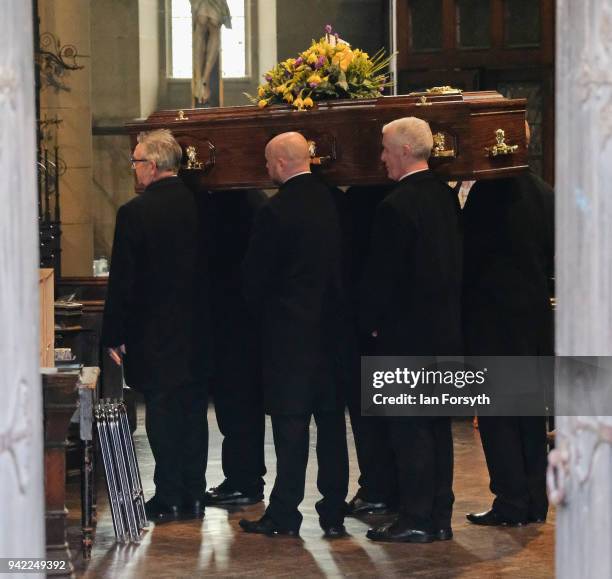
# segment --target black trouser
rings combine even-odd
[[[453,444],[450,418],[402,417],[387,418],[397,466],[400,497],[400,521],[414,528],[429,532],[444,528],[450,527],[454,495],[452,490],[453,472]]]
[[[358,497],[369,502],[382,502],[392,507],[397,506],[398,502],[397,471],[390,436],[388,419],[384,417],[362,416],[361,411],[360,400],[349,400],[349,410],[359,468],[360,471]]]
[[[493,417],[481,416],[478,421],[479,429],[490,477],[490,489],[496,497],[493,504],[493,509],[504,517],[514,521],[526,521],[529,517],[538,518],[546,518],[548,503],[546,492],[547,445],[545,419],[541,417]]]
[[[224,439],[222,445],[222,467],[225,478],[232,489],[240,491],[248,495],[257,495],[263,493],[264,477],[266,472],[264,454],[265,416],[260,371],[260,354],[258,346],[258,334],[241,297],[230,287],[222,286],[216,298],[215,325],[215,352],[214,399],[217,422]]]
[[[352,358],[352,372],[351,387],[348,392],[347,400],[359,468],[360,471],[358,497],[369,502],[382,502],[392,507],[396,507],[398,503],[397,472],[390,436],[387,419],[383,417],[367,416],[361,416],[361,355],[374,355],[375,351],[374,339],[362,336]]]
[[[222,465],[224,476],[231,488],[249,495],[262,494],[264,483],[263,477],[266,472],[264,456],[265,416],[261,392],[254,378],[250,377],[232,384],[225,378],[222,384],[217,384],[214,396],[216,417],[219,428],[224,437],[222,445]]]
[[[306,472],[309,449],[309,427],[311,415],[271,415],[277,463],[277,475],[266,513],[279,528],[298,531],[303,518],[298,508],[304,497]],[[321,528],[343,524],[345,509],[345,501],[348,490],[348,458],[345,417],[343,412],[315,412],[314,416],[317,427],[317,440],[316,449],[318,466],[317,487],[323,498],[316,503]]]
[[[201,499],[205,488],[205,475],[208,451],[207,394],[206,387],[201,384],[189,383],[159,391],[145,391],[146,418],[145,423],[148,438],[155,462],[154,481],[156,489],[156,497],[165,504],[179,506],[184,502],[190,502]]]

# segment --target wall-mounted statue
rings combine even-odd
[[[210,80],[213,69],[218,60],[221,35],[221,25],[231,29],[231,15],[226,0],[190,0],[191,4],[193,25],[193,61],[192,94],[196,106],[206,104],[211,97]]]

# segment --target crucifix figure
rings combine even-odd
[[[231,15],[226,0],[190,0],[192,13],[193,29],[193,60],[192,93],[195,104],[204,105],[209,99],[211,94],[210,87],[210,78],[219,54],[221,31],[221,25],[231,28]]]

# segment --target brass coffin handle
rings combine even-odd
[[[176,118],[175,116],[175,121],[180,121],[189,120],[189,117],[186,116],[184,111],[183,110],[179,110],[178,112],[178,116]]]
[[[432,103],[427,101],[427,97],[423,95],[423,96],[420,97],[418,103],[417,101],[416,106],[431,106],[434,104]]]
[[[434,146],[432,150],[432,157],[455,157],[456,155],[454,148],[446,148],[446,136],[443,132],[438,132],[433,135]]]
[[[337,159],[336,158],[335,138],[332,143],[332,149],[330,155],[324,156],[317,156],[317,143],[313,140],[308,140],[308,144],[310,157],[310,165],[326,165]]]
[[[514,153],[518,150],[518,145],[508,145],[505,141],[505,132],[502,128],[495,130],[496,140],[496,144],[491,147],[484,148],[489,157],[495,157],[504,155],[508,155]]]
[[[206,171],[211,169],[215,164],[216,159],[215,156],[215,147],[212,143],[208,142],[209,154],[209,159],[203,163],[198,157],[198,152],[196,146],[190,145],[186,147],[185,151],[187,158],[187,162],[184,168],[189,171],[194,170]]]

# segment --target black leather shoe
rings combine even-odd
[[[202,519],[205,515],[205,506],[203,500],[196,500],[194,501],[188,501],[183,503],[180,514],[182,519],[188,520],[189,519]]]
[[[445,541],[453,539],[453,532],[451,527],[445,527],[447,528],[442,528],[435,531],[433,535],[435,541]]]
[[[299,533],[297,530],[293,530],[280,528],[268,517],[265,514],[261,519],[253,521],[243,519],[239,521],[239,525],[245,532],[250,533],[261,534],[269,536],[281,535],[298,537]]]
[[[393,523],[374,529],[370,529],[365,536],[373,541],[386,542],[419,543],[429,543],[434,541],[434,535],[422,530],[408,528],[401,524]]]
[[[485,526],[503,526],[516,527],[521,526],[527,523],[527,521],[520,521],[512,520],[502,516],[492,509],[482,513],[471,513],[466,516],[467,520],[473,524]]]
[[[333,539],[340,538],[348,536],[346,529],[344,525],[335,525],[323,528],[324,533],[324,537],[328,539]]]
[[[179,520],[181,517],[179,507],[175,505],[167,505],[161,502],[155,497],[154,497],[145,503],[145,510],[148,520],[157,523],[169,522]]]
[[[348,504],[347,511],[348,515],[380,514],[385,514],[391,512],[387,504],[383,502],[372,502],[366,501],[357,496],[355,496]]]
[[[234,489],[229,486],[225,480],[220,486],[213,487],[206,492],[204,496],[206,504],[211,506],[218,505],[251,505],[256,503],[262,501],[264,497],[263,493],[258,493],[250,495]]]

